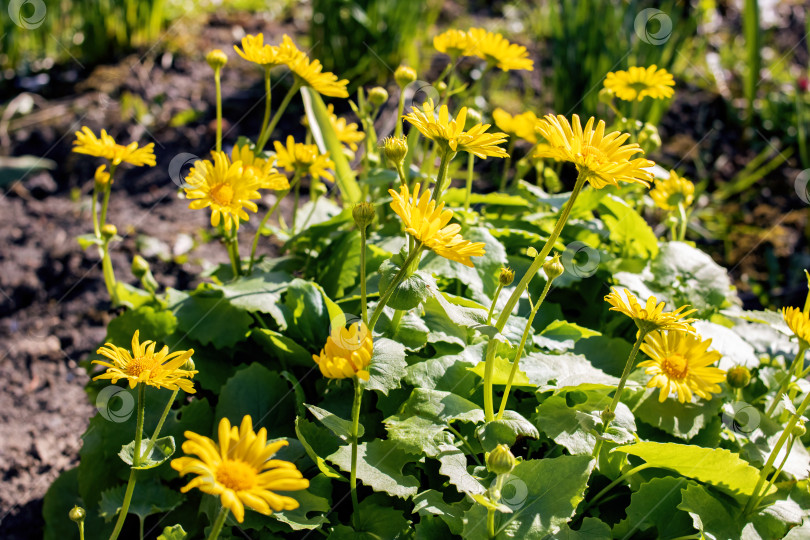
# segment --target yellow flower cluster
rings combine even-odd
[[[646,96],[655,99],[665,99],[674,95],[674,80],[672,75],[664,69],[658,69],[656,65],[652,65],[646,68],[633,66],[626,71],[622,70],[608,73],[604,82],[604,87],[612,92],[620,99],[626,101],[643,100]]]
[[[695,186],[692,182],[685,178],[681,177],[673,170],[670,174],[669,178],[665,180],[656,180],[654,189],[650,190],[650,196],[658,207],[668,212],[676,211],[681,204],[683,208],[688,208],[693,203]]]
[[[285,146],[278,141],[274,141],[277,162],[279,166],[290,172],[307,173],[314,179],[325,179],[333,182],[334,176],[327,170],[334,168],[335,164],[329,157],[329,153],[321,154],[317,146],[312,144],[296,143],[293,137],[288,135]]]
[[[524,112],[513,116],[501,108],[497,108],[491,113],[496,126],[508,135],[524,140],[534,144],[537,140],[535,129],[538,119],[536,115],[531,111]]]
[[[532,71],[534,66],[525,47],[511,43],[499,33],[493,33],[481,28],[471,28],[467,31],[449,30],[436,36],[433,41],[434,48],[438,51],[447,54],[455,59],[461,56],[475,56],[484,60],[489,64],[495,66],[504,71],[517,70],[525,70]]]
[[[339,379],[355,377],[362,380],[368,380],[370,375],[368,371],[373,352],[373,339],[368,327],[362,322],[357,322],[346,328],[342,326],[337,326],[333,328],[324,347],[318,355],[312,355],[313,359],[319,367],[321,372],[326,378]]]
[[[107,134],[106,130],[101,129],[101,136],[97,137],[88,126],[83,126],[80,131],[75,132],[75,136],[73,152],[104,158],[108,160],[113,167],[125,162],[137,166],[155,166],[154,143],[149,143],[141,148],[136,141],[124,146],[116,143],[113,137]],[[101,171],[97,170],[96,179],[98,180]]]

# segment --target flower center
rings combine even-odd
[[[666,374],[669,379],[682,380],[688,375],[688,363],[686,358],[680,354],[673,354],[665,358],[661,363],[661,370]]]
[[[603,151],[596,147],[589,145],[584,146],[580,155],[587,166],[588,165],[601,165],[607,161],[607,156]]]
[[[645,90],[648,90],[650,87],[650,85],[644,82],[634,82],[629,84],[630,87],[638,93],[640,93]]]
[[[137,378],[141,373],[148,370],[153,370],[157,363],[154,356],[135,357],[131,362],[129,362],[126,368],[126,374]]]
[[[243,461],[237,460],[229,460],[225,459],[219,466],[216,471],[216,481],[227,488],[236,491],[248,491],[256,485],[256,479],[257,475],[255,469]]]
[[[221,206],[229,206],[232,200],[234,193],[232,186],[227,183],[222,183],[212,188],[210,194],[212,199]]]
[[[683,193],[679,192],[674,192],[669,194],[667,198],[667,203],[675,208],[680,203],[685,202],[685,197]]]

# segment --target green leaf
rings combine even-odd
[[[495,420],[484,424],[476,429],[476,434],[483,447],[486,452],[490,452],[499,444],[505,444],[511,447],[516,441],[518,436],[539,439],[539,432],[533,424],[518,413],[507,409],[500,420]]]
[[[571,389],[549,397],[538,406],[534,422],[547,435],[557,443],[562,445],[572,454],[592,454],[597,440],[597,428],[602,424],[601,413],[611,402],[610,394],[616,390],[611,387],[584,390]],[[615,417],[605,435],[609,439],[619,444],[626,444],[633,441],[636,428],[632,413],[623,403],[619,403]]]
[[[440,466],[439,473],[447,477],[450,483],[456,487],[459,492],[474,495],[483,494],[486,490],[479,479],[468,472],[468,464],[466,455],[457,447],[450,445],[440,445],[440,454],[436,457],[440,462]]]
[[[493,385],[505,386],[508,382],[513,363],[507,359],[500,356],[496,355],[493,362],[492,381]],[[537,386],[531,382],[526,374],[521,368],[524,364],[526,357],[521,359],[521,364],[516,372],[511,385],[516,388],[534,388]],[[481,361],[469,370],[481,379],[485,379],[486,361]]]
[[[388,434],[388,439],[395,443],[401,448],[409,453],[418,454],[424,453],[426,456],[433,457],[439,454],[441,446],[451,443],[453,439],[445,424],[434,419],[418,416],[408,416],[399,414],[388,417],[384,421]]]
[[[300,505],[295,509],[272,513],[271,517],[289,526],[293,531],[310,530],[318,528],[329,522],[326,517],[331,508],[329,497],[331,490],[331,483],[326,476],[319,475],[310,480],[310,487],[306,490],[290,492],[279,492],[283,495],[295,499]]]
[[[117,281],[114,286],[116,296],[120,304],[130,309],[134,309],[155,302],[155,298],[149,292],[121,281]]]
[[[601,199],[598,207],[603,221],[610,233],[610,240],[620,246],[621,253],[625,256],[630,256],[643,259],[655,258],[658,254],[659,249],[656,235],[639,213],[617,196],[609,195]]]
[[[556,458],[524,461],[518,464],[508,478],[502,493],[502,502],[512,508],[512,513],[495,512],[495,538],[502,540],[517,538],[542,538],[555,533],[574,515],[576,507],[582,499],[594,463],[589,456],[562,456]],[[462,536],[467,540],[487,539],[486,511],[481,505],[474,505],[465,515]]]
[[[718,499],[707,491],[703,486],[691,482],[681,491],[682,501],[677,507],[691,516],[694,528],[711,540],[721,540],[733,538],[740,538],[741,532],[740,523]]]
[[[421,304],[431,293],[429,287],[431,283],[435,285],[435,281],[427,272],[417,271],[403,280],[396,288],[390,297],[387,306],[400,310],[410,310]],[[395,255],[382,263],[378,271],[380,275],[379,286],[380,291],[386,291],[400,270],[401,256]]]
[[[140,451],[141,452],[140,463],[138,466],[134,466],[134,454],[135,442],[134,440],[122,447],[119,456],[124,462],[132,468],[138,470],[142,470],[154,468],[160,465],[170,458],[175,453],[175,442],[172,436],[158,438],[148,457],[143,455],[146,451],[149,444],[149,439],[142,440]]]
[[[408,367],[405,381],[412,386],[428,389],[451,391],[459,395],[470,395],[479,378],[471,372],[471,368],[480,363],[484,353],[485,343],[480,343],[466,348],[457,355],[448,355],[432,358],[419,362]]]
[[[384,501],[380,498],[373,497],[364,500],[360,505],[357,512],[352,514],[352,524],[355,531],[375,539],[389,539],[400,538],[406,534],[409,524],[403,515],[402,511],[392,508],[388,501]]]
[[[149,339],[157,341],[162,340],[173,333],[178,325],[178,321],[170,311],[156,309],[149,306],[142,306],[138,308],[126,311],[110,322],[107,328],[107,341],[121,347],[129,349],[135,331],[139,329],[139,339],[143,341]]]
[[[384,492],[396,497],[407,498],[416,494],[420,483],[415,477],[403,474],[402,469],[408,463],[419,459],[403,451],[394,442],[382,440],[375,440],[358,445],[357,478],[375,491]],[[351,472],[351,445],[345,445],[326,458],[345,472]]]
[[[526,198],[520,196],[503,193],[495,191],[487,194],[475,193],[470,194],[470,205],[482,204],[490,206],[499,206],[519,208],[528,208],[530,204]],[[444,192],[442,200],[451,206],[462,206],[466,197],[466,190],[459,188],[450,188]]]
[[[409,416],[416,415],[437,419],[446,422],[457,420],[468,422],[478,423],[484,420],[483,412],[478,405],[453,393],[420,388],[415,388],[406,402],[402,405],[401,414]]]
[[[306,404],[303,405],[327,428],[344,441],[349,441],[352,437],[351,431],[352,425],[351,421],[345,420],[330,412],[317,406]],[[358,437],[362,437],[364,433],[364,428],[361,422],[358,426]]]
[[[239,308],[248,312],[260,312],[269,314],[280,326],[284,324],[283,312],[278,307],[282,295],[293,278],[285,272],[255,272],[249,276],[242,277],[223,285],[216,285],[215,288],[222,291],[223,295],[232,306]]]
[[[697,446],[672,443],[640,442],[633,445],[617,447],[613,451],[638,456],[651,466],[674,471],[683,476],[709,484],[733,497],[743,505],[750,496],[759,478],[759,471],[740,458],[738,454],[719,448],[704,448]]]
[[[43,501],[42,515],[45,522],[44,539],[49,540],[71,540],[78,539],[78,530],[68,517],[69,511],[75,506],[83,506],[84,504],[78,493],[78,468],[72,468],[60,474],[49,487]]]
[[[616,525],[613,531],[614,537],[630,537],[653,528],[657,531],[656,538],[669,539],[685,536],[694,532],[690,516],[684,512],[678,510],[678,506],[681,502],[681,488],[694,483],[683,478],[667,477],[653,479],[641,485],[638,490],[632,494],[630,504],[627,508],[627,517]]]
[[[176,525],[164,527],[163,531],[157,538],[157,540],[184,540],[187,538],[187,534],[181,525],[177,524]]]
[[[561,528],[559,532],[555,533],[551,538],[555,540],[610,540],[612,537],[610,528],[607,524],[596,518],[589,517],[584,519],[582,524],[578,530],[572,530],[568,524],[564,524]]]
[[[445,522],[453,534],[460,535],[463,525],[463,513],[467,510],[469,505],[457,503],[450,504],[445,502],[441,492],[429,489],[420,493],[413,498],[414,506],[414,511],[421,516],[426,516],[430,515],[437,516]]]
[[[718,397],[708,401],[702,400],[698,403],[681,403],[674,399],[667,399],[663,403],[658,400],[659,393],[657,389],[653,392],[641,390],[634,395],[625,399],[637,418],[647,424],[653,426],[681,439],[687,441],[693,438],[717,416],[724,401]]]
[[[168,512],[179,506],[183,500],[183,496],[178,492],[167,487],[152,479],[140,479],[135,485],[128,513],[136,515],[143,519],[151,515]],[[100,515],[108,522],[115,518],[123,506],[127,486],[123,483],[116,487],[102,493],[99,508]]]
[[[76,238],[82,250],[86,250],[88,248],[92,246],[103,246],[103,240],[97,237],[92,233],[88,233],[86,234],[78,235]]]
[[[289,338],[295,340],[303,347],[318,351],[326,341],[330,328],[334,325],[332,321],[334,317],[330,310],[330,301],[323,293],[319,286],[311,282],[296,278],[289,285],[283,303],[279,307],[285,315],[285,324],[281,329]],[[344,314],[338,308],[340,315]]]
[[[427,343],[430,330],[423,319],[416,314],[414,310],[405,312],[402,316],[393,337],[405,346],[406,350],[413,352],[417,351],[423,348]],[[376,328],[379,333],[385,335],[391,335],[390,326],[391,319],[394,314],[394,310],[386,306]]]
[[[439,304],[439,308],[451,322],[458,326],[465,328],[476,329],[484,331],[488,328],[494,330],[494,327],[486,326],[486,321],[488,312],[483,306],[459,297],[441,292],[434,284],[428,285],[432,295],[432,299],[427,301],[426,309],[430,309],[430,305],[435,301]]]
[[[337,298],[343,297],[346,291],[354,287],[359,275],[361,254],[360,235],[359,230],[353,229],[344,233],[331,243],[321,255],[324,263],[318,273],[319,281],[327,295]]]
[[[307,87],[302,87],[301,93],[310,130],[317,145],[322,153],[329,152],[330,158],[335,163],[336,183],[340,189],[343,200],[348,204],[360,202],[362,193],[355,179],[355,175],[350,166],[343,152],[342,144],[338,139],[331,125],[329,114],[319,94]]]
[[[541,353],[531,353],[521,359],[520,366],[531,383],[538,386],[540,390],[557,389],[568,387],[574,387],[584,384],[597,384],[611,386],[618,385],[619,380],[595,367],[584,356],[573,354],[552,355]]]
[[[221,418],[227,417],[232,425],[239,426],[245,414],[251,416],[255,431],[264,426],[273,437],[292,435],[295,416],[295,397],[287,382],[278,372],[271,371],[256,362],[240,370],[223,385],[216,409],[216,420],[217,426]]]
[[[721,353],[723,357],[714,366],[727,370],[737,365],[742,365],[750,369],[759,367],[760,361],[753,347],[734,331],[721,325],[708,321],[699,320],[692,324],[702,338],[712,340],[710,349]]]
[[[312,354],[292,339],[278,332],[271,330],[260,328],[254,328],[251,333],[251,337],[261,346],[263,350],[274,357],[278,358],[282,364],[292,364],[301,366],[312,367],[313,363]]]
[[[543,329],[540,336],[546,340],[552,340],[564,344],[567,349],[571,349],[578,340],[602,335],[600,333],[570,322],[562,320],[555,320]],[[538,340],[535,336],[535,344]]]
[[[364,385],[365,389],[378,391],[387,396],[389,391],[400,387],[400,382],[406,374],[405,348],[398,342],[385,338],[377,338],[374,342],[374,348],[369,368],[369,379]]]
[[[178,328],[193,339],[204,344],[211,344],[218,349],[230,348],[247,337],[249,328],[253,321],[252,317],[242,309],[234,306],[226,299],[223,292],[202,284],[191,294],[182,293],[173,290],[169,291],[170,304],[178,322]]]
[[[296,436],[304,448],[307,454],[310,458],[324,475],[330,478],[346,481],[345,477],[339,473],[320,456],[333,454],[339,447],[339,440],[328,432],[302,417],[296,418],[295,429]]]

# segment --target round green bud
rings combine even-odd
[[[395,71],[394,76],[396,82],[399,87],[403,88],[412,82],[416,80],[417,76],[416,72],[414,69],[404,65],[400,65]]]
[[[117,234],[117,227],[112,224],[105,224],[101,229],[101,233],[103,238],[109,240]]]
[[[733,388],[745,388],[750,383],[751,375],[749,369],[744,366],[740,365],[728,370],[726,378],[729,385]]]
[[[133,273],[136,277],[140,279],[150,271],[150,266],[148,262],[141,256],[136,254],[133,258],[131,269]]]
[[[791,432],[795,437],[800,438],[806,434],[806,429],[804,420],[799,419],[795,425],[792,428]]]
[[[214,49],[206,55],[206,60],[209,65],[212,69],[217,70],[224,66],[227,63],[228,59],[224,52],[220,49]]]
[[[647,153],[654,151],[661,147],[662,141],[657,129],[653,124],[646,123],[639,133],[638,138],[639,146]]]
[[[514,270],[508,267],[501,267],[499,275],[499,283],[505,287],[511,285],[514,280],[515,273]]]
[[[435,84],[435,86],[437,91],[441,94],[443,94],[447,89],[447,85],[445,82],[441,81]]]
[[[602,420],[604,425],[606,425],[612,421],[615,417],[615,412],[611,411],[609,407],[606,407],[601,413],[601,418]]]
[[[472,108],[468,108],[467,111],[465,126],[465,129],[469,129],[478,124],[482,123],[482,116],[480,112],[476,109]]]
[[[181,369],[188,371],[196,371],[196,367],[195,363],[192,358],[189,358],[181,367]]]
[[[555,254],[553,258],[545,262],[543,266],[543,269],[546,275],[549,280],[553,280],[560,276],[564,273],[565,269],[561,262],[559,254]]]
[[[69,519],[77,523],[80,523],[84,521],[86,516],[86,512],[83,508],[78,506],[74,506],[69,512]]]
[[[367,227],[372,223],[375,217],[375,208],[373,204],[368,202],[362,202],[357,204],[353,207],[352,214],[354,220],[357,227],[364,230]]]
[[[396,164],[398,164],[402,162],[407,154],[408,150],[408,145],[405,137],[389,137],[383,140],[383,151],[387,159]]]
[[[606,104],[610,104],[613,100],[615,96],[615,92],[612,89],[604,88],[599,91],[598,95],[598,99],[600,103]]]
[[[494,474],[508,474],[513,470],[516,464],[516,458],[511,452],[508,446],[504,444],[499,444],[493,451],[488,454],[486,461],[487,469]]]
[[[526,251],[527,256],[533,258],[537,257],[538,253],[536,249],[532,246],[531,246],[527,248],[527,253]]]
[[[389,95],[386,89],[382,87],[378,86],[371,89],[368,94],[368,101],[376,107],[380,107],[388,101]]]

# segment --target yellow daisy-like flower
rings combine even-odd
[[[693,204],[695,187],[692,182],[685,178],[681,177],[673,170],[670,174],[669,178],[665,180],[656,180],[654,189],[650,190],[650,195],[658,207],[666,211],[676,211],[680,203],[685,209]]]
[[[630,136],[617,131],[605,135],[605,122],[600,120],[594,129],[595,118],[590,117],[583,131],[578,114],[572,116],[572,124],[563,116],[546,115],[543,119],[539,120],[536,127],[537,131],[548,143],[549,147],[538,147],[533,157],[557,159],[574,163],[579,173],[585,175],[593,188],[599,189],[607,185],[618,185],[619,181],[648,185],[654,175],[646,169],[655,165],[652,161],[641,158],[630,159],[633,155],[644,152],[637,143],[624,144]]]
[[[604,298],[612,306],[609,311],[618,311],[633,319],[640,330],[650,331],[655,330],[671,330],[694,333],[696,331],[690,325],[695,319],[683,319],[687,316],[697,311],[696,309],[687,310],[688,306],[683,306],[672,312],[664,312],[665,302],[658,302],[654,295],[648,298],[645,306],[641,305],[636,298],[628,289],[624,289],[625,300],[616,288],[612,288],[610,293]]]
[[[242,40],[242,49],[240,50],[238,46],[234,45],[234,49],[242,58],[246,60],[268,68],[278,65],[285,64],[290,58],[289,51],[268,44],[264,44],[264,37],[262,33],[255,35],[247,35]]]
[[[533,62],[529,57],[526,47],[511,43],[499,33],[493,33],[481,28],[470,28],[468,32],[468,54],[477,56],[504,71],[515,70],[524,70],[533,71]]]
[[[657,69],[657,65],[652,65],[648,68],[632,66],[626,71],[622,70],[608,73],[604,83],[604,87],[613,91],[618,98],[625,101],[641,101],[648,96],[654,99],[665,99],[674,95],[674,80],[672,75],[664,69]]]
[[[287,57],[284,62],[296,76],[299,83],[312,88],[319,93],[326,96],[345,98],[349,97],[347,86],[349,81],[344,79],[339,80],[337,76],[330,72],[323,72],[323,67],[319,60],[310,60],[307,55],[299,50],[289,36],[284,35],[282,44],[278,48]]]
[[[712,339],[703,340],[700,336],[678,331],[665,333],[656,331],[647,335],[640,349],[651,359],[638,363],[638,367],[646,367],[646,373],[653,376],[646,386],[650,388],[660,388],[659,401],[664,402],[671,392],[675,392],[680,403],[691,402],[693,393],[704,399],[711,400],[711,394],[721,392],[721,387],[717,384],[725,380],[725,370],[715,367],[708,367],[722,358],[718,351],[708,351]]]
[[[339,141],[349,147],[353,152],[357,151],[357,143],[361,142],[365,139],[365,135],[362,131],[358,131],[358,124],[354,123],[348,123],[346,119],[338,116],[334,113],[334,106],[330,103],[327,107],[331,125],[335,132]]]
[[[116,143],[113,137],[107,134],[106,130],[101,129],[101,138],[97,137],[87,126],[83,126],[80,131],[75,132],[76,138],[73,143],[74,147],[72,151],[76,153],[85,154],[108,159],[112,165],[116,166],[124,162],[137,166],[155,166],[154,143],[149,143],[139,149],[137,141],[125,146]]]
[[[428,189],[420,195],[420,184],[416,182],[412,198],[407,185],[402,185],[398,192],[392,189],[388,190],[394,200],[390,204],[392,209],[399,215],[405,226],[405,231],[438,255],[473,268],[471,257],[485,255],[485,244],[481,242],[473,242],[466,240],[459,234],[461,227],[458,223],[448,224],[453,216],[452,210],[445,210],[443,201],[437,206]]]
[[[464,132],[467,112],[467,108],[463,107],[454,120],[450,120],[448,107],[444,104],[440,107],[437,119],[434,105],[432,100],[428,100],[421,108],[413,107],[411,112],[403,118],[413,125],[426,137],[434,141],[444,148],[449,148],[452,152],[465,151],[485,160],[487,156],[503,158],[508,157],[506,151],[498,145],[504,143],[507,135],[499,132],[493,133],[486,133],[491,124],[478,124]]]
[[[800,309],[795,307],[782,308],[782,315],[787,325],[798,339],[806,343],[810,343],[810,317]]]
[[[322,374],[327,378],[336,379],[350,378],[356,376],[362,380],[368,380],[370,375],[368,370],[373,352],[373,342],[372,335],[365,323],[361,321],[350,325],[348,329],[343,326],[335,326],[328,337],[325,345],[318,355],[312,355],[313,360],[317,363]]]
[[[311,178],[317,179],[321,178],[333,181],[335,177],[326,169],[333,169],[335,166],[334,162],[329,158],[329,153],[321,154],[316,145],[300,143],[296,143],[291,135],[288,135],[286,143],[286,147],[278,141],[274,141],[278,167],[279,166],[290,172],[308,172]]]
[[[527,141],[533,143],[537,143],[537,138],[535,129],[538,119],[534,113],[529,111],[519,114],[513,116],[501,108],[496,108],[492,113],[493,120],[498,128],[510,135]]]
[[[121,379],[126,379],[130,388],[134,388],[137,384],[142,383],[155,387],[173,390],[181,389],[189,394],[196,393],[191,379],[198,371],[181,368],[193,356],[194,350],[177,351],[170,354],[168,346],[164,346],[160,351],[155,352],[156,342],[149,340],[139,343],[139,331],[136,330],[131,341],[132,352],[108,342],[96,352],[111,361],[94,360],[93,363],[108,367],[104,373],[93,378],[93,380],[108,379],[114,384]]]
[[[218,496],[223,507],[229,509],[239,523],[244,522],[245,506],[265,515],[286,510],[299,508],[298,500],[275,492],[301,491],[309,487],[309,480],[305,479],[292,462],[272,458],[282,447],[289,445],[286,440],[267,443],[267,430],[263,428],[254,433],[251,416],[245,415],[239,427],[232,427],[227,417],[221,420],[218,427],[218,444],[209,438],[190,431],[183,433],[187,439],[181,446],[185,456],[172,460],[171,467],[179,472],[180,477],[191,473],[197,476],[180,490],[185,493],[195,488],[207,494]]]
[[[239,228],[240,220],[246,221],[250,218],[245,209],[255,212],[259,209],[251,199],[259,199],[260,178],[251,173],[246,174],[241,161],[231,163],[226,153],[213,151],[213,162],[209,160],[196,161],[185,181],[188,186],[184,188],[187,198],[194,199],[188,207],[192,209],[211,208],[211,225],[217,227],[222,219],[225,229],[229,231],[234,227]]]
[[[469,55],[470,43],[469,36],[467,32],[455,29],[450,29],[438,35],[433,38],[433,45],[436,50],[442,53],[446,54],[452,58],[457,58],[461,56]]]
[[[259,188],[277,191],[289,189],[290,186],[286,176],[273,167],[275,158],[265,159],[259,156],[252,150],[248,144],[240,146],[236,145],[232,150],[231,159],[233,163],[241,162],[244,175],[252,175],[259,180]]]
[[[106,165],[100,165],[96,170],[94,176],[95,183],[99,185],[103,185],[109,183],[111,180],[111,174],[106,169]]]

